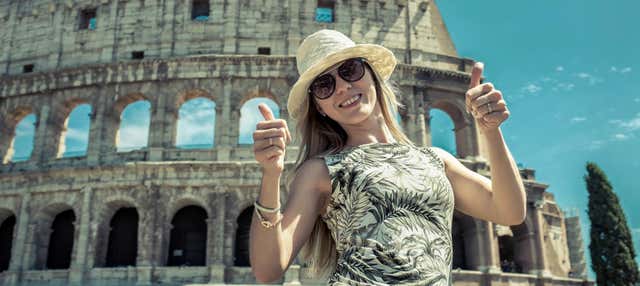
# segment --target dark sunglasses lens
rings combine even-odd
[[[364,75],[364,62],[360,59],[349,59],[342,64],[338,69],[338,73],[340,77],[349,82],[359,81]]]
[[[311,84],[309,89],[314,95],[320,99],[328,98],[332,94],[335,87],[335,81],[333,77],[329,74],[325,74],[315,79]]]

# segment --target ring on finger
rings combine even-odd
[[[488,112],[489,113],[491,113],[492,112],[491,103],[489,103],[487,104]]]
[[[273,145],[272,140],[272,138],[269,138],[269,146]]]

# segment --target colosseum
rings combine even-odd
[[[402,128],[417,145],[431,146],[430,111],[439,109],[451,118],[457,158],[470,169],[490,177],[487,152],[471,116],[464,111],[464,97],[473,61],[458,55],[434,0],[172,0],[24,0],[18,1],[0,0],[0,74],[0,155],[0,285],[118,285],[257,284],[248,260],[248,238],[253,206],[259,191],[261,169],[253,157],[252,146],[239,138],[243,123],[241,110],[250,100],[263,99],[275,105],[280,118],[290,121],[286,108],[287,92],[298,77],[294,55],[303,37],[322,28],[337,29],[360,43],[379,43],[394,51],[399,63],[393,76],[405,108],[398,111]],[[594,285],[588,279],[578,219],[564,214],[543,182],[536,181],[534,169],[520,169],[527,190],[527,219],[519,226],[505,227],[456,213],[452,232],[454,244],[453,275],[456,285]],[[213,103],[212,142],[205,146],[183,146],[179,144],[181,106],[197,98]],[[148,104],[148,137],[144,146],[120,149],[122,115],[130,105],[140,102]],[[69,117],[78,106],[90,106],[87,149],[79,153],[65,152]],[[277,285],[321,285],[325,282],[311,277],[304,261],[297,259]],[[18,157],[24,141],[16,140],[16,127],[28,118],[33,118],[32,149]],[[298,150],[294,143],[287,150],[287,169],[291,169]],[[286,198],[287,186],[283,184],[280,198]]]

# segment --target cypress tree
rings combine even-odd
[[[607,178],[606,174],[593,162],[587,162],[587,173],[584,177],[589,194],[588,213],[591,223],[590,237],[591,239],[589,247],[592,263],[592,268],[596,275],[596,281],[599,286],[606,286],[610,285],[621,286],[635,285],[639,278],[638,267],[635,260],[635,253],[630,231],[627,224],[626,219],[617,196]]]

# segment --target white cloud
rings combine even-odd
[[[590,74],[583,72],[579,73],[575,75],[580,78],[588,81],[590,85],[595,85],[595,84],[603,82],[603,80]]]
[[[530,83],[529,84],[522,88],[522,90],[531,93],[535,93],[539,92],[542,88],[536,84]]]
[[[88,130],[83,130],[71,128],[67,128],[66,136],[65,138],[65,142],[67,142],[70,140],[74,140],[84,142],[89,139],[88,138]]]
[[[621,68],[620,73],[627,73],[632,71],[632,68],[630,67],[626,67],[622,69]]]
[[[120,130],[119,137],[118,147],[125,148],[138,147],[142,147],[147,146],[148,140],[148,136],[149,130],[148,125],[138,124],[140,125],[126,125]]]
[[[634,99],[634,102],[639,103],[640,103],[640,97],[638,97]]]
[[[609,123],[617,125],[619,127],[624,129],[628,131],[632,131],[640,129],[640,113],[635,115],[637,116],[625,121],[626,120],[613,119],[615,120],[610,120]]]
[[[560,71],[558,72],[564,71],[564,67],[562,66],[557,66],[556,69],[556,71]]]
[[[197,145],[213,145],[214,141],[215,127],[215,102],[205,98],[196,98],[186,102],[181,106],[179,111],[178,128],[176,139],[176,145],[180,146]]]
[[[629,138],[629,136],[624,134],[615,134],[614,137],[615,140],[619,140],[620,141],[625,140]]]
[[[603,146],[605,142],[602,140],[594,140],[590,142],[589,142],[587,146],[587,149],[590,150],[595,150],[599,149]]]
[[[613,65],[610,69],[610,71],[615,72],[617,72],[617,68],[614,66]]]
[[[581,122],[586,120],[586,118],[584,117],[573,117],[572,119],[571,117],[571,122]]]

